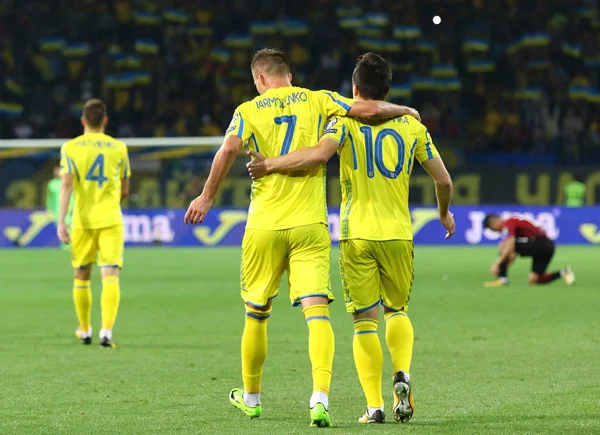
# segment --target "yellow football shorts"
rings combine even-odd
[[[301,299],[312,296],[322,296],[334,300],[330,287],[330,261],[331,241],[327,224],[312,224],[284,230],[262,230],[246,229],[242,244],[241,277],[241,296],[245,302],[258,307],[263,307],[278,294],[278,290],[283,273],[288,271],[289,297],[294,306],[299,305]]]
[[[99,267],[116,266],[122,269],[123,263],[124,240],[123,225],[118,225],[105,228],[95,229],[73,229],[71,233],[72,257],[72,264],[74,268],[83,268],[97,262]]]
[[[373,241],[357,239],[339,241],[339,264],[347,311],[354,313],[358,313],[368,310],[381,304],[390,311],[407,312],[409,300],[413,279],[414,246],[412,241],[405,240]]]

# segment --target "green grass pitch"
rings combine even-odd
[[[244,317],[239,292],[239,249],[180,249],[128,249],[122,281],[121,309],[115,333],[116,350],[103,350],[96,345],[84,348],[72,335],[76,325],[71,299],[71,274],[67,252],[59,250],[0,250],[0,434],[194,433],[199,434],[302,434],[316,431],[309,429],[307,402],[310,395],[310,371],[307,353],[307,329],[300,310],[290,308],[284,284],[269,324],[269,356],[265,367],[262,400],[263,417],[251,421],[227,403],[229,389],[241,386],[239,346]],[[335,259],[332,282],[338,300],[332,307],[332,319],[337,341],[330,409],[335,428],[325,431],[331,434],[386,433],[447,434],[566,434],[600,434],[600,328],[597,247],[559,247],[551,269],[571,263],[579,279],[574,287],[568,289],[562,281],[546,286],[530,287],[526,283],[529,260],[519,260],[511,272],[512,283],[508,288],[488,289],[481,287],[496,251],[490,247],[441,248],[419,247],[416,253],[416,276],[409,311],[416,333],[412,371],[416,404],[414,420],[400,427],[391,417],[390,366],[386,351],[385,396],[389,423],[384,426],[359,426],[356,421],[366,408],[351,355],[352,321],[345,311]],[[93,321],[95,333],[99,330],[100,280],[95,272]]]

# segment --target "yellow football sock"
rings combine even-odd
[[[377,331],[378,321],[373,319],[360,319],[354,321],[353,353],[356,367],[358,374],[367,402],[368,408],[378,408],[383,406],[382,387],[383,353]]]
[[[406,313],[398,312],[385,314],[386,324],[386,342],[391,355],[394,373],[400,370],[409,373],[412,356],[414,337],[414,331],[410,320]]]
[[[332,370],[335,342],[333,330],[330,321],[330,314],[328,305],[313,305],[303,309],[309,331],[309,356],[312,364],[313,386],[313,393],[324,393],[328,396],[331,382]]]
[[[115,276],[110,276],[103,278],[102,283],[103,285],[101,299],[102,325],[102,329],[112,330],[117,317],[120,300],[120,290],[119,277]]]
[[[264,362],[266,358],[268,349],[267,334],[267,325],[270,314],[270,310],[264,311],[254,309],[247,306],[246,311],[245,325],[242,337],[241,347],[242,369],[242,375],[245,393],[252,394],[260,394],[263,369]]]
[[[92,304],[91,281],[75,279],[73,287],[73,299],[77,316],[79,321],[80,330],[87,332],[91,329],[91,310]]]

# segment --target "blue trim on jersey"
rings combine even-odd
[[[354,335],[358,335],[367,334],[377,333],[377,330],[369,330],[365,331],[358,331],[354,333]]]
[[[433,154],[430,147],[431,143],[432,142],[428,141],[427,142],[425,146],[427,154],[428,159],[432,159],[433,158]],[[428,130],[426,130],[426,140],[428,136]]]
[[[72,160],[70,160],[70,164],[71,164],[74,170],[75,174],[76,175],[78,180],[80,180],[80,177],[79,172],[74,161]]]
[[[256,308],[266,308],[268,305],[268,303],[264,305],[260,305],[244,300],[244,303]],[[269,301],[273,299],[279,295],[277,293],[276,295],[269,297],[268,300]],[[244,289],[241,290],[248,293],[248,290]]]
[[[379,305],[381,301],[378,300],[377,302],[368,307],[355,310],[355,313],[359,313],[367,311],[373,308],[378,306]]]
[[[270,314],[263,316],[248,312],[246,312],[246,316],[259,320],[265,320],[269,318],[270,316]]]
[[[253,132],[251,135],[251,139],[252,139],[255,145],[256,151],[256,152],[260,152],[258,144],[255,136]]]
[[[412,165],[414,160],[413,158],[415,149],[418,142],[418,139],[415,139],[410,151],[409,161],[407,170],[408,174],[411,174]]]
[[[63,152],[63,156],[67,163],[67,172],[70,174],[72,174],[72,170],[70,160],[68,154],[64,153]],[[63,168],[63,166],[60,167]]]
[[[329,92],[325,92],[325,94],[329,96],[332,100],[338,104],[348,112],[351,108],[350,106],[340,100],[336,99],[333,95],[333,94]]]
[[[351,144],[352,151],[353,157],[353,169],[356,170],[358,169],[357,158],[353,137],[351,133],[349,133],[348,136],[350,140]]]
[[[342,146],[345,140],[346,134],[347,134],[347,130],[345,125],[342,125],[342,136],[341,134],[339,145]]]
[[[311,316],[306,318],[306,322],[308,322],[312,320],[325,320],[330,321],[330,317],[326,316]]]
[[[317,136],[319,140],[321,137],[321,130],[322,116],[323,115],[319,114],[318,125],[318,127]]]
[[[244,124],[243,117],[242,119],[241,112],[239,118],[240,118],[240,122],[238,131],[236,135],[241,139],[242,137],[243,130]]]

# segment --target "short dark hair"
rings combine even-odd
[[[107,115],[107,109],[105,104],[99,99],[90,99],[85,103],[83,111],[83,116],[85,120],[87,125],[92,128],[100,128],[104,123],[104,121]]]
[[[358,59],[352,75],[352,80],[360,95],[364,98],[376,100],[383,100],[389,92],[392,78],[392,72],[388,61],[381,56],[377,54],[369,52],[361,55]]]
[[[260,71],[270,75],[283,76],[290,73],[290,68],[288,58],[281,50],[273,48],[265,48],[256,52],[251,63],[251,68],[253,71],[260,70]]]
[[[486,215],[483,222],[483,227],[486,228],[490,228],[490,225],[492,221],[493,220],[497,218],[497,219],[501,219],[500,215],[495,213],[491,213],[491,214]]]

